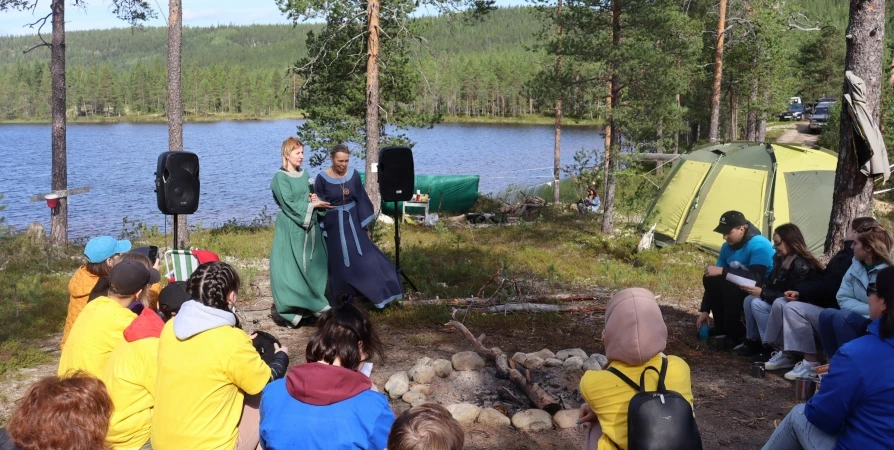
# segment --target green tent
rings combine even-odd
[[[831,212],[837,155],[825,149],[810,149],[798,146],[744,142],[705,146],[681,157],[669,174],[647,214],[653,214],[649,224],[655,224],[655,241],[659,246],[686,242],[718,251],[723,242],[722,235],[713,231],[722,213],[728,210],[739,210],[769,238],[774,227],[787,223],[794,223],[800,228],[811,251],[817,255],[822,253]]]
[[[479,175],[416,175],[414,182],[414,192],[417,190],[430,196],[429,212],[450,212],[460,214],[468,212],[478,199]],[[382,202],[382,210],[385,214],[393,215],[393,203]],[[365,173],[361,173],[361,182],[365,183]],[[400,208],[403,202],[398,202]]]

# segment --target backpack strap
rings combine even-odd
[[[610,367],[605,370],[607,370],[615,375],[634,389],[634,390],[639,391],[641,390],[641,387],[625,375],[613,367]]]
[[[666,357],[662,356],[662,365],[660,371],[652,366],[646,367],[641,373],[639,385],[619,371],[613,367],[609,367],[605,369],[614,374],[638,392],[645,392],[645,374],[650,370],[655,371],[658,375],[658,392],[662,393],[666,393],[667,391],[665,384],[665,380],[667,371],[668,361]]]

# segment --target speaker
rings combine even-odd
[[[158,209],[164,214],[169,215],[194,214],[198,208],[200,193],[199,168],[199,160],[196,154],[183,151],[162,152],[158,158],[155,185]]]
[[[379,155],[378,170],[378,178],[381,197],[384,202],[409,201],[413,197],[415,182],[415,174],[412,150],[405,146],[394,146],[382,148]]]

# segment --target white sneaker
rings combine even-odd
[[[765,363],[765,369],[770,370],[791,369],[797,365],[797,361],[789,356],[788,354],[782,351],[776,351],[771,354],[771,358]]]
[[[784,375],[785,379],[793,381],[799,378],[808,378],[815,379],[817,378],[816,367],[818,366],[818,362],[811,362],[803,360],[797,363],[793,369]]]

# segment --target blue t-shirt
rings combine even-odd
[[[766,275],[769,275],[773,268],[773,258],[775,251],[770,241],[762,235],[754,235],[739,250],[735,250],[725,241],[721,248],[716,265],[722,268],[726,268],[737,267],[734,263],[738,263],[746,268],[753,265],[762,265],[767,267]]]

